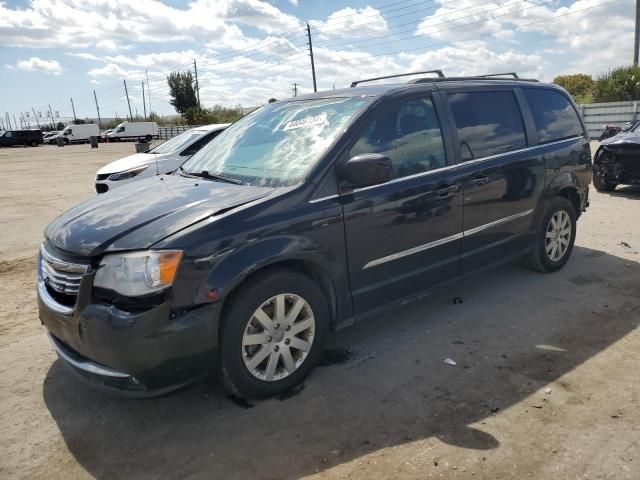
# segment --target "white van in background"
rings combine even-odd
[[[99,136],[99,129],[97,124],[73,124],[68,126],[60,133],[55,138],[59,137],[63,138],[65,144],[76,143],[89,143],[91,136]],[[54,138],[49,140],[55,140]]]
[[[174,171],[191,156],[218,136],[222,132],[231,124],[213,124],[205,126],[193,128],[178,135],[155,147],[147,152],[135,154],[115,161],[103,167],[97,172],[95,186],[97,193],[104,193],[117,187],[145,178],[160,174],[166,174]]]
[[[156,122],[123,122],[106,135],[109,142],[110,141],[137,140],[143,138],[147,141],[158,138],[158,126]]]

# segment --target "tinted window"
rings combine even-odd
[[[515,97],[512,92],[470,92],[468,93],[457,93],[448,95],[456,124],[461,147],[461,153],[463,161],[490,156],[526,147],[526,139],[521,114]]]
[[[350,157],[366,153],[379,153],[388,156],[392,161],[396,176],[401,177],[427,171],[446,166],[446,162],[442,137],[438,120],[431,99],[424,98],[409,100],[399,103],[384,111],[375,117],[350,151]]]
[[[532,113],[539,138],[540,143],[544,143],[567,138],[583,135],[583,130],[576,112],[566,96],[559,92],[546,89],[524,89],[524,93]]]
[[[198,151],[204,146],[220,134],[224,130],[216,130],[218,131],[211,132],[205,135],[190,146],[186,149],[179,155],[183,156],[189,156],[194,154]]]

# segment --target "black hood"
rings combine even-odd
[[[640,134],[637,132],[622,132],[614,136],[604,140],[599,143],[602,145],[608,146],[623,145],[627,145],[631,144],[640,145]]]
[[[106,251],[145,249],[174,233],[206,218],[226,210],[268,195],[274,189],[230,184],[203,179],[188,178],[177,175],[168,175],[134,182],[88,200],[69,210],[56,219],[46,228],[45,237],[50,244],[63,251],[73,254],[88,257],[99,255]]]

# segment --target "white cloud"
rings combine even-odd
[[[0,2],[0,42],[3,46],[41,48],[45,43],[47,47],[63,48],[94,47],[103,51],[112,51],[125,49],[138,42],[216,41],[231,48],[246,39],[237,24],[250,26],[267,33],[277,33],[301,27],[298,19],[281,11],[269,3],[259,0],[195,0],[183,8],[175,8],[157,0],[31,0],[27,9],[11,8]]]
[[[319,38],[339,37],[346,38],[344,37],[356,38],[384,33],[388,31],[388,25],[380,11],[368,5],[367,7],[359,9],[348,7],[334,12],[328,17],[326,21],[317,20],[313,20],[309,22],[317,33]]]
[[[414,54],[401,54],[399,58],[408,63],[408,71],[416,71],[432,69],[434,65],[441,69],[449,76],[455,76],[478,75],[496,72],[515,71],[521,76],[538,78],[542,76],[549,63],[544,56],[537,54],[527,54],[511,49],[504,51],[496,51],[491,49],[485,41],[467,41],[465,42],[457,42],[452,45],[436,49],[430,49],[424,53]]]
[[[298,6],[299,2],[298,0],[289,0],[290,3],[294,6]]]
[[[86,60],[100,61],[104,61],[104,59],[103,58],[98,56],[91,53],[81,52],[69,52],[65,54],[68,56],[79,58]]]
[[[20,60],[16,63],[15,68],[26,71],[42,72],[54,75],[61,75],[64,70],[58,62],[54,60],[46,60],[36,57],[32,57],[24,60]]]
[[[109,63],[102,67],[90,69],[87,74],[92,77],[115,77],[123,79],[142,80],[145,78],[145,72],[138,70],[126,70],[120,66],[113,63]]]

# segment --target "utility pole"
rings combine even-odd
[[[633,65],[636,66],[638,65],[639,56],[640,26],[640,0],[636,0],[635,21],[634,49],[634,56]]]
[[[55,130],[54,116],[51,107],[50,103],[49,106],[49,111],[51,116],[51,120],[52,130]]]
[[[74,105],[73,100],[74,99],[70,98],[73,113],[74,121],[74,122],[77,121],[76,112],[75,114],[75,109]]]
[[[193,61],[194,65],[195,79],[196,86],[197,100],[198,104],[198,108],[201,108],[200,100],[199,89],[198,77],[196,60],[195,57]]]
[[[93,92],[97,111],[98,119],[98,124],[100,130],[101,128],[101,123],[100,112],[99,108],[96,94],[95,89]]]
[[[32,110],[38,126],[38,129],[42,128],[41,127],[39,123],[38,117],[37,117],[35,109],[32,106]]]
[[[293,96],[296,97],[297,95],[297,89],[298,85],[297,83],[293,83],[292,85],[293,87],[292,86]]]
[[[142,87],[142,96],[143,102],[144,118],[145,122],[147,120],[146,109],[145,93],[144,86],[144,80],[141,85]]]
[[[147,84],[147,93],[149,108],[149,112],[150,120],[153,120],[152,116],[151,97],[150,87],[148,73],[148,69],[145,69]]]
[[[17,130],[18,124],[16,120],[15,114],[13,114],[14,125]]]
[[[317,92],[316,76],[315,69],[313,52],[312,45],[312,41],[310,27],[308,23],[307,24],[307,32],[309,49],[311,61],[312,74],[313,80],[314,92]]]
[[[129,98],[127,89],[126,80],[123,80],[125,92],[127,99],[130,116],[130,120],[133,121],[133,117]]]

